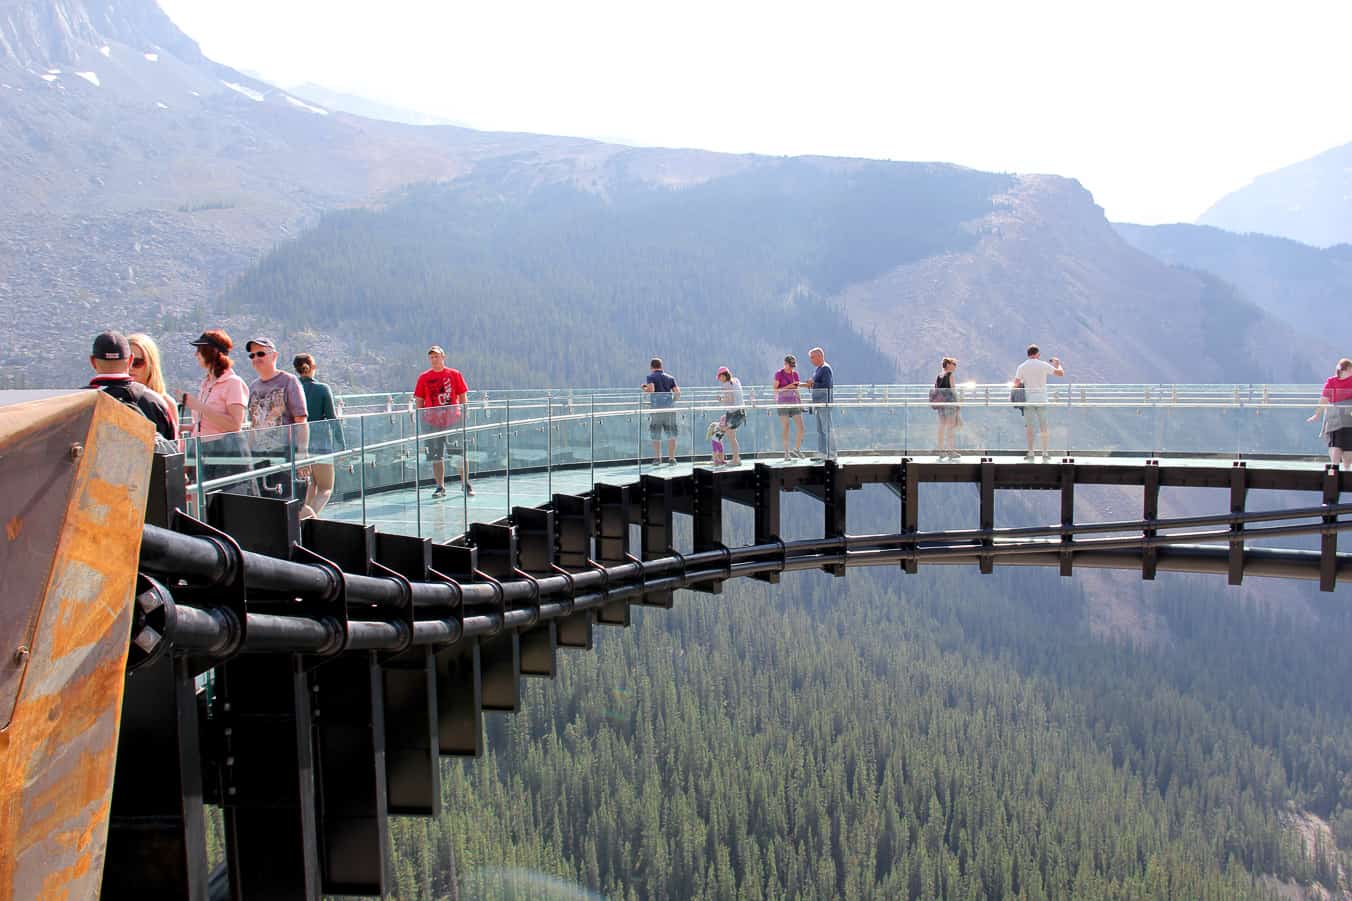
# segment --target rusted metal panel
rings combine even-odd
[[[98,895],[106,838],[138,555],[152,455],[153,427],[144,417],[99,392],[87,392],[5,409],[0,419],[0,515],[6,523],[0,608],[0,668],[18,669],[8,721],[0,734],[0,901],[39,898],[92,898]],[[46,453],[17,453],[20,448],[44,448]]]

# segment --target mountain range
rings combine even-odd
[[[288,93],[210,60],[148,0],[3,0],[0,16],[0,188],[10,200],[0,212],[0,298],[12,311],[0,364],[10,383],[69,384],[82,378],[87,337],[69,326],[72,315],[91,329],[115,324],[162,336],[176,380],[195,379],[185,341],[213,322],[243,334],[261,329],[303,336],[308,348],[334,361],[342,389],[378,389],[408,381],[384,364],[409,354],[413,344],[378,328],[379,304],[346,319],[327,315],[334,288],[319,277],[271,291],[264,303],[255,294],[268,252],[325,254],[323,216],[374,208],[368,228],[398,233],[406,184],[462,198],[492,190],[523,216],[566,199],[571,211],[532,221],[536,255],[609,222],[640,223],[649,247],[684,245],[690,252],[673,259],[668,311],[680,308],[680,291],[708,294],[708,258],[759,273],[751,295],[730,282],[718,287],[721,322],[777,320],[765,310],[801,307],[840,317],[854,334],[841,345],[872,344],[889,363],[859,368],[877,380],[927,378],[945,352],[961,356],[972,377],[1004,379],[1028,341],[1040,341],[1066,359],[1077,379],[1122,381],[1307,380],[1315,374],[1299,331],[1210,276],[1166,265],[1123,242],[1079,183],[1053,176],[996,176],[949,166],[812,158],[797,160],[685,150],[635,149],[581,139],[477,132],[452,126],[419,127],[361,118]],[[519,246],[486,240],[503,210],[479,202],[451,229],[439,222],[410,241],[475,240],[480,289],[442,296],[450,321],[478,318],[484,328],[464,335],[442,329],[450,354],[514,346],[513,323],[562,302],[537,280],[535,293],[504,294],[520,259]],[[611,230],[613,260],[586,275],[589,288],[567,302],[577,322],[604,315],[609,302],[640,304],[648,277],[621,231]],[[366,294],[396,308],[407,284],[465,275],[425,255]],[[767,334],[745,365],[767,373],[811,336]],[[588,381],[628,384],[632,363],[566,375]],[[520,384],[534,372],[487,369],[476,384]],[[935,208],[966,212],[930,236],[924,232]],[[637,335],[633,355],[685,352]],[[576,349],[594,358],[605,343],[595,329],[579,329],[592,342]],[[352,334],[360,334],[366,364],[346,364]],[[948,203],[980,185],[970,205]],[[520,314],[500,319],[487,314],[505,308]]]
[[[1288,238],[1318,247],[1329,247],[1342,243],[1352,243],[1352,142],[1326,151],[1314,157],[1259,176],[1250,184],[1224,197],[1200,216],[1197,224],[1215,227],[1237,233],[1257,233]]]

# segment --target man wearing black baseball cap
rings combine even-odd
[[[159,394],[132,380],[129,373],[132,354],[129,343],[122,333],[110,330],[101,333],[94,339],[89,362],[97,374],[86,387],[101,390],[123,403],[136,409],[154,424],[159,435],[172,442],[177,436],[177,414]]]

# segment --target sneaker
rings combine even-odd
[[[445,497],[446,493],[444,486],[439,486],[431,493],[431,498],[435,499]]]
[[[653,461],[652,461],[650,465],[655,468],[663,465],[663,459],[659,458]]]
[[[793,458],[790,452],[786,451],[783,455],[783,461],[789,461]]]
[[[1036,455],[1030,451],[1024,455],[1023,459],[1028,462],[1036,462]]]
[[[1050,463],[1052,458],[1050,454],[1043,453],[1042,458],[1043,463]]]
[[[793,458],[800,459],[805,459],[805,455],[799,450],[796,449],[790,452],[790,453]]]
[[[677,459],[673,457],[666,461],[668,465],[677,465]]]
[[[464,494],[468,496],[474,496],[475,492],[473,486],[469,483],[464,483]]]

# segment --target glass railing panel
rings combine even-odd
[[[380,530],[403,535],[419,535],[419,467],[421,450],[416,440],[414,419],[404,409],[396,412],[371,414],[360,418],[357,437],[365,441],[364,447],[358,455],[359,471],[352,473],[357,479],[365,522],[376,525]]]
[[[550,493],[580,494],[590,489],[592,483],[593,443],[592,398],[571,393],[550,397],[548,413],[550,468]]]
[[[1238,449],[1242,455],[1249,457],[1282,456],[1327,461],[1327,441],[1322,432],[1322,415],[1313,422],[1308,421],[1317,404],[1312,398],[1307,406],[1292,404],[1257,405],[1239,410]]]
[[[414,433],[410,461],[414,469],[417,487],[415,510],[419,536],[443,542],[463,531],[465,504],[466,478],[472,478],[463,425],[465,414],[460,406],[443,405],[418,410],[410,419]]]
[[[550,409],[550,398],[538,395],[517,397],[510,399],[509,452],[509,477],[510,505],[515,506],[538,506],[550,498],[550,476],[549,467],[551,434],[549,429]]]
[[[366,470],[364,466],[364,439],[363,434],[366,417],[351,416],[336,420],[333,426],[333,437],[335,448],[332,459],[334,478],[332,495],[319,514],[321,518],[350,522],[364,522],[364,498]]]
[[[197,448],[200,481],[198,485],[208,507],[211,495],[221,493],[230,493],[260,496],[257,479],[253,475],[255,467],[248,436],[242,431],[224,434],[198,437]]]
[[[1192,403],[1160,406],[1156,414],[1159,438],[1159,451],[1162,456],[1226,460],[1235,458],[1239,448],[1240,427],[1243,420],[1240,409],[1227,404]]]
[[[1065,418],[1067,450],[1060,453],[1078,457],[1148,458],[1155,456],[1158,448],[1157,407],[1124,394],[1119,400],[1085,403],[1072,400],[1069,404],[1053,407],[1049,414]]]
[[[466,466],[474,492],[464,504],[470,521],[492,522],[510,514],[510,504],[515,501],[510,497],[510,454],[508,422],[512,412],[509,399],[495,394],[480,406],[471,406],[466,410],[462,428],[464,435]]]
[[[597,399],[595,405],[594,471],[596,481],[613,482],[637,479],[640,472],[651,470],[651,447],[647,409],[639,406],[641,399],[635,391],[635,395],[619,399]]]

